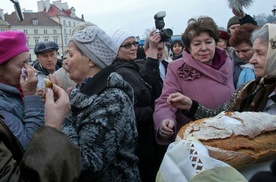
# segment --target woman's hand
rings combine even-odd
[[[37,70],[31,66],[25,63],[23,67],[25,76],[24,77],[22,73],[20,76],[20,86],[24,95],[26,96],[31,95],[36,95],[38,79],[37,76]]]
[[[60,79],[56,76],[52,74],[49,74],[48,78],[50,79],[52,83],[57,85],[62,88],[67,92],[68,96],[70,96],[71,91],[75,88],[71,87],[67,88],[67,90],[64,89],[64,85]]]
[[[60,129],[63,123],[66,116],[70,110],[70,103],[69,98],[66,92],[60,87],[54,84],[52,89],[48,88],[46,90],[45,109],[45,125],[57,128],[58,129]]]
[[[156,49],[157,49],[161,39],[160,33],[157,33],[156,30],[152,30],[149,35],[149,48]]]
[[[174,135],[174,133],[173,129],[175,125],[175,122],[174,121],[169,119],[166,119],[162,121],[158,132],[159,132],[160,137],[163,139],[168,139]]]
[[[147,50],[147,57],[149,57],[157,60],[158,46],[160,42],[161,38],[160,33],[156,33],[156,30],[152,30],[154,31],[151,31],[148,38],[149,40],[149,48]]]
[[[188,97],[183,95],[184,94],[178,93],[172,93],[174,94],[170,94],[167,99],[167,103],[168,103],[170,107],[175,107],[175,108],[184,110],[189,111],[191,108],[192,104],[192,100]]]
[[[53,84],[55,84],[64,89],[64,85],[60,79],[56,76],[52,74],[50,74],[49,73],[48,78]]]

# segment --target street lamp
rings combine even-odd
[[[274,5],[272,11],[273,16],[275,16],[276,14],[276,5]]]

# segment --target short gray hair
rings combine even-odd
[[[261,40],[264,44],[268,44],[269,38],[268,26],[264,26],[264,27],[256,29],[256,30],[252,32],[250,40],[253,46],[253,43],[257,38]]]

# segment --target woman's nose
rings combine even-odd
[[[202,50],[206,50],[207,48],[206,44],[204,43],[202,43],[201,48]]]

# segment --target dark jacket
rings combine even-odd
[[[139,65],[133,61],[124,60],[120,59],[115,59],[114,64],[117,73],[118,73],[133,87],[134,93],[134,106],[137,125],[138,133],[138,142],[137,146],[136,153],[139,159],[139,167],[142,181],[154,181],[155,177],[155,173],[153,172],[154,142],[153,119],[152,117],[154,109],[154,103],[151,94],[152,89],[158,82],[160,76],[159,73],[159,61],[154,59],[148,58],[143,65]]]
[[[34,62],[32,66],[34,67],[34,68],[42,73],[47,76],[50,74],[48,70],[47,70],[43,67],[40,65],[38,60],[37,60],[35,61]],[[56,66],[56,70],[60,69],[62,66],[62,62],[59,60],[58,59]]]
[[[114,63],[115,68],[117,73],[118,73],[133,87],[134,93],[134,105],[137,124],[139,130],[152,124],[152,119],[153,109],[154,103],[152,102],[151,93],[152,87],[158,82],[159,76],[159,61],[151,59],[144,64],[144,66],[140,66],[134,62],[120,59],[116,59]]]
[[[178,55],[175,55],[173,54],[172,60],[176,60],[177,59],[182,58],[183,54],[182,56],[182,53]]]
[[[158,171],[168,146],[169,145],[159,145],[154,139],[154,157],[152,169],[153,170],[152,174],[157,174]],[[163,86],[163,81],[161,77],[160,75],[155,85],[152,85],[151,94],[152,102],[155,103],[155,100],[161,95]],[[142,68],[146,63],[146,59],[139,59],[141,60],[136,60],[135,63],[136,63]],[[163,65],[165,69],[165,75],[167,72],[168,62],[164,60],[163,60],[158,63]],[[144,69],[143,72],[144,72],[143,75],[148,75],[147,70]]]
[[[80,150],[68,139],[66,135],[51,127],[43,126],[37,129],[29,146],[25,153],[17,140],[0,117],[0,153],[1,157],[0,162],[0,169],[1,173],[0,177],[0,181],[11,182],[22,182],[26,181],[30,182],[65,181],[72,182],[77,180],[80,173]]]
[[[152,102],[155,103],[155,100],[161,95],[163,86],[163,81],[161,77],[159,75],[159,77],[156,83],[152,85],[151,95],[152,97]],[[135,60],[135,64],[136,63],[140,66],[138,67],[143,67],[146,63],[146,59],[138,59],[140,60]],[[163,60],[158,64],[160,64],[164,65],[165,69],[165,73],[166,75],[168,64],[168,62],[164,60]],[[143,70],[143,75],[148,75],[147,70]]]

